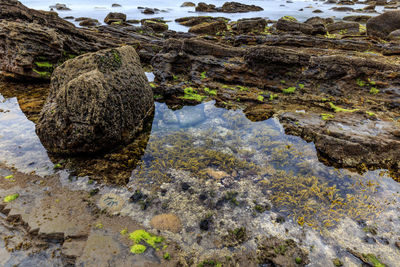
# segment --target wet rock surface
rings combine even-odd
[[[106,50],[91,54],[87,54],[68,61],[54,71],[52,78],[50,93],[41,113],[37,126],[37,133],[45,147],[52,153],[61,154],[92,153],[112,148],[116,145],[131,141],[134,137],[144,126],[144,120],[152,114],[154,108],[152,92],[145,75],[141,68],[139,58],[134,49],[129,46]]]
[[[314,264],[351,266],[381,264],[394,267],[398,261],[398,191],[394,179],[399,181],[399,62],[400,46],[394,41],[380,42],[370,29],[391,28],[381,22],[364,27],[367,16],[352,16],[345,22],[317,17],[296,21],[290,16],[274,21],[257,18],[230,21],[224,18],[188,17],[175,20],[186,27],[207,26],[205,31],[182,33],[167,30],[162,19],[136,21],[141,27],[127,25],[125,21],[79,30],[47,12],[33,11],[13,2],[3,1],[0,15],[3,28],[2,62],[3,74],[22,80],[27,77],[48,78],[60,63],[80,54],[130,43],[135,49],[147,70],[154,72],[155,80],[150,83],[156,98],[168,104],[160,107],[162,114],[156,114],[152,125],[154,132],[146,131],[131,144],[113,148],[106,153],[88,158],[54,157],[47,165],[56,170],[66,168],[72,173],[60,177],[63,189],[48,184],[51,179],[44,180],[33,175],[27,176],[29,188],[19,182],[19,174],[10,168],[1,173],[1,200],[18,192],[19,196],[14,202],[0,204],[5,218],[18,234],[10,238],[9,223],[0,232],[7,237],[0,244],[0,266],[26,260],[37,266],[42,258],[57,265],[68,264],[99,266],[107,262],[117,266],[164,266],[189,265],[256,266],[260,264],[291,266]],[[13,158],[33,149],[21,142],[21,148],[12,148],[5,141],[19,129],[12,119],[20,121],[24,114],[16,116],[11,104],[18,104],[29,119],[36,123],[49,89],[49,84],[19,84],[1,81],[0,93],[7,98],[0,110],[0,123],[10,125],[0,132],[1,156]],[[167,240],[168,247],[158,250],[144,241],[134,244],[128,233],[138,229],[144,229]],[[24,33],[27,29],[49,36],[38,41],[36,36],[27,39],[28,48],[11,32]],[[339,11],[375,12],[375,3],[363,10],[343,0]],[[25,49],[8,62],[14,44]],[[145,245],[142,255],[130,252],[132,245]],[[68,45],[77,51],[64,58],[60,56]],[[249,8],[241,5],[231,4],[224,7],[230,11]],[[220,10],[213,5],[198,5],[208,12]],[[214,99],[216,108],[210,102],[194,107],[182,107]],[[36,162],[24,162],[30,172],[36,168]],[[143,9],[148,15],[162,11],[154,8]],[[20,228],[18,220],[32,228]],[[82,190],[71,194],[70,188]]]

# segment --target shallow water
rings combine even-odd
[[[179,110],[172,110],[162,103],[157,103],[149,139],[144,153],[132,173],[128,184],[123,187],[87,183],[91,177],[73,179],[64,171],[61,176],[62,184],[70,189],[89,190],[100,187],[100,194],[114,193],[127,201],[132,194],[132,190],[139,190],[153,197],[152,203],[125,203],[119,214],[130,216],[147,226],[152,215],[164,209],[178,215],[187,227],[180,236],[168,236],[184,246],[196,246],[195,234],[202,234],[198,229],[198,223],[205,214],[214,213],[215,220],[225,221],[225,226],[215,225],[214,234],[218,236],[229,227],[246,225],[253,236],[260,234],[271,234],[302,241],[307,246],[318,246],[311,258],[318,262],[323,262],[326,253],[332,253],[336,245],[347,246],[352,242],[365,251],[373,253],[378,252],[390,263],[399,259],[388,246],[379,244],[372,246],[363,243],[364,233],[359,223],[376,226],[381,235],[393,242],[400,234],[395,225],[400,219],[394,215],[400,207],[398,203],[400,186],[381,170],[371,171],[362,174],[326,166],[319,161],[314,145],[294,136],[286,135],[278,120],[273,118],[259,122],[250,122],[241,110],[228,110],[216,107],[212,101],[194,106],[186,106]],[[23,172],[35,172],[42,175],[53,173],[53,165],[35,133],[35,125],[25,117],[18,105],[17,98],[0,99],[0,162],[10,165]],[[215,249],[212,240],[204,237],[201,250]],[[192,190],[189,195],[180,188],[183,183],[189,184]],[[275,223],[277,216],[283,216],[286,222],[281,226]],[[351,238],[343,234],[350,226],[354,228]],[[325,229],[330,229],[329,236],[318,236]],[[208,202],[199,202],[199,197],[208,195]],[[299,231],[305,231],[307,238],[302,240]],[[160,195],[160,189],[165,191],[167,195]],[[251,241],[247,246],[252,248]]]
[[[287,15],[292,16],[302,21],[314,16],[327,17],[332,17],[339,19],[349,15],[358,15],[363,13],[345,12],[338,12],[330,10],[334,5],[317,1],[301,0],[293,0],[293,4],[280,0],[261,0],[239,1],[248,4],[252,4],[260,6],[265,10],[259,12],[237,13],[232,14],[224,13],[196,13],[194,7],[180,7],[184,0],[155,0],[149,1],[127,0],[100,0],[95,2],[88,0],[66,0],[68,1],[60,1],[72,10],[70,11],[57,11],[60,17],[72,16],[76,17],[88,17],[98,19],[101,23],[109,12],[121,12],[126,14],[128,19],[141,19],[146,18],[161,17],[168,21],[169,29],[177,31],[186,31],[189,29],[174,22],[176,18],[201,15],[206,16],[219,16],[226,17],[232,20],[237,20],[242,18],[261,17],[276,20]],[[40,0],[21,0],[23,4],[31,8],[45,10],[49,10],[49,6],[56,4],[58,1]],[[160,12],[159,14],[149,15],[142,14],[138,7],[144,7],[157,8],[167,12]],[[223,0],[211,0],[207,1],[192,1],[195,3],[204,2],[218,6],[222,6],[227,1]],[[356,9],[364,7],[364,5],[357,4],[349,7]],[[110,7],[113,3],[117,3],[123,6],[115,8]],[[311,12],[319,8],[324,13],[313,13]],[[379,12],[383,10],[382,5],[375,8]],[[368,14],[372,16],[377,14]],[[72,23],[78,24],[71,20]],[[298,11],[303,8],[303,11]]]

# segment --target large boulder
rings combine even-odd
[[[103,50],[93,53],[89,53],[67,61],[56,69],[53,73],[51,80],[50,94],[41,112],[36,131],[42,143],[49,152],[59,154],[93,153],[109,149],[132,140],[137,132],[142,129],[145,119],[152,114],[154,107],[153,94],[146,77],[141,67],[139,57],[132,46],[124,46],[119,48]]]
[[[367,34],[372,37],[386,38],[390,33],[398,29],[400,29],[400,11],[389,11],[391,12],[386,12],[378,16],[372,18],[368,20],[366,25],[367,29]]]

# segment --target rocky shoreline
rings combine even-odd
[[[80,176],[90,174],[92,179],[113,184],[126,184],[129,173],[136,162],[126,162],[130,156],[142,153],[148,142],[148,136],[137,136],[138,129],[146,128],[144,121],[153,111],[151,97],[175,110],[214,99],[216,106],[231,110],[242,110],[247,118],[254,122],[275,118],[287,134],[297,136],[315,145],[319,161],[327,165],[356,171],[360,173],[383,169],[387,175],[400,183],[400,44],[397,33],[400,29],[400,11],[387,12],[373,18],[360,15],[348,16],[343,22],[314,16],[302,22],[287,15],[274,22],[260,17],[232,21],[224,17],[193,16],[175,19],[178,24],[188,27],[188,32],[169,31],[165,20],[158,18],[129,21],[124,14],[114,12],[105,18],[103,26],[89,18],[81,19],[83,28],[78,28],[52,12],[32,10],[13,0],[0,0],[0,93],[5,96],[17,96],[21,109],[37,126],[38,133],[58,161],[60,154],[93,153],[115,147],[104,159],[96,158],[80,162]],[[185,233],[198,233],[199,240],[181,238],[165,225],[150,224],[154,235],[162,233],[173,241],[167,249],[157,250],[155,246],[138,260],[127,252],[129,238],[120,235],[115,218],[124,220],[129,232],[148,227],[151,218],[137,207],[126,207],[116,212],[107,208],[99,210],[100,194],[87,190],[81,194],[90,195],[88,200],[76,193],[76,214],[85,209],[85,235],[62,233],[55,230],[46,236],[32,226],[34,219],[20,215],[33,207],[15,208],[1,205],[2,221],[0,227],[14,229],[34,237],[34,241],[7,243],[3,246],[12,252],[24,246],[40,249],[47,239],[58,240],[56,245],[43,250],[56,256],[66,266],[80,263],[96,265],[111,261],[115,264],[128,263],[169,266],[224,266],[269,264],[273,266],[316,266],[317,254],[300,242],[304,232],[293,230],[294,240],[283,238],[285,226],[281,225],[270,236],[250,237],[242,227],[247,221],[241,218],[233,227],[217,226],[219,242],[201,234],[207,231],[212,217],[232,224],[222,214],[207,215],[211,208],[202,202],[205,208],[197,211],[203,216],[201,222],[186,221]],[[169,169],[168,173],[181,187],[166,182],[156,193],[140,189],[138,184],[129,185],[138,192],[118,191],[125,200],[129,194],[133,203],[146,203],[147,196],[154,196],[161,201],[181,201],[189,203],[201,200],[201,183],[187,173]],[[85,101],[96,102],[96,92],[85,97],[73,89],[95,85],[99,81],[113,85],[103,90],[121,93],[127,88],[123,99],[108,93],[98,93],[106,99],[114,99],[110,105],[104,104],[97,113],[107,118],[108,135],[100,136],[96,127],[103,127],[98,117],[86,121],[86,114],[95,108],[86,108]],[[199,12],[237,13],[260,11],[261,7],[230,2],[220,7],[203,3],[185,3]],[[95,259],[87,250],[95,240],[103,240],[118,251],[110,258]],[[348,248],[346,256],[350,267],[355,261],[376,267],[376,257]],[[68,202],[56,176],[50,180],[54,189],[42,198],[62,199],[64,209]],[[127,113],[146,114],[141,120],[122,124],[113,111],[116,106]],[[145,80],[142,68],[154,74],[155,79],[148,84],[136,83],[136,87],[144,88],[140,95],[128,87],[137,82],[136,74]],[[207,169],[212,177],[223,176],[219,183],[206,186],[228,188],[229,178],[237,175]],[[258,206],[263,209],[270,204],[267,198],[256,204],[237,197],[242,202],[237,212],[255,214],[244,207]],[[41,178],[22,174],[1,165],[23,182],[22,188]],[[243,181],[235,191],[242,196],[241,188],[247,188],[257,199],[265,193]],[[330,243],[347,225],[359,230],[363,227],[346,221],[328,235]],[[182,244],[188,244],[193,251],[202,239],[212,249],[197,254],[187,250]],[[170,204],[170,209],[192,219],[197,216],[177,205]],[[222,211],[236,201],[236,196],[224,197],[221,192]],[[395,3],[367,2],[364,10],[374,11],[377,4],[389,7]],[[107,223],[108,232],[92,223],[97,220]],[[137,149],[123,145],[137,137]],[[9,194],[7,182],[2,181],[1,193]],[[65,103],[65,109],[55,110],[52,103]],[[112,58],[110,64],[97,60],[98,56]],[[143,11],[152,14],[162,11],[143,7]],[[192,185],[191,195],[186,195],[185,183]],[[249,229],[256,229],[260,218],[255,218]],[[125,101],[130,96],[135,99],[143,98],[141,103]],[[349,1],[339,1],[339,8],[353,4]],[[348,244],[347,239],[340,244],[339,255]],[[129,218],[133,213],[143,217],[134,221]],[[161,202],[151,208],[153,213],[162,206]],[[75,62],[80,62],[75,72],[71,71]],[[228,249],[235,250],[233,258],[228,255]],[[390,249],[396,245],[390,235]],[[380,247],[380,251],[389,255],[386,247]],[[63,127],[53,126],[64,119]],[[46,186],[39,184],[33,193]],[[166,216],[178,225],[175,217]],[[72,136],[79,127],[80,135]],[[202,231],[190,229],[198,225]],[[3,240],[13,240],[4,234]],[[387,261],[395,262],[395,255]],[[128,57],[137,53],[134,60]],[[63,143],[71,135],[70,142]],[[167,255],[175,255],[171,261]],[[121,67],[121,62],[130,63]]]

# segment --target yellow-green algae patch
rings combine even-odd
[[[131,246],[131,252],[135,254],[139,254],[142,253],[146,250],[146,246],[142,244],[146,244],[157,250],[161,248],[162,243],[165,239],[163,237],[154,235],[142,229],[133,232],[129,234],[129,239],[131,239],[134,243],[135,244]]]
[[[146,251],[146,246],[140,244],[136,244],[132,246],[131,247],[130,251],[135,254],[140,254]]]
[[[19,194],[17,193],[15,194],[9,195],[4,198],[4,202],[8,203],[9,202],[16,200],[19,196]]]

